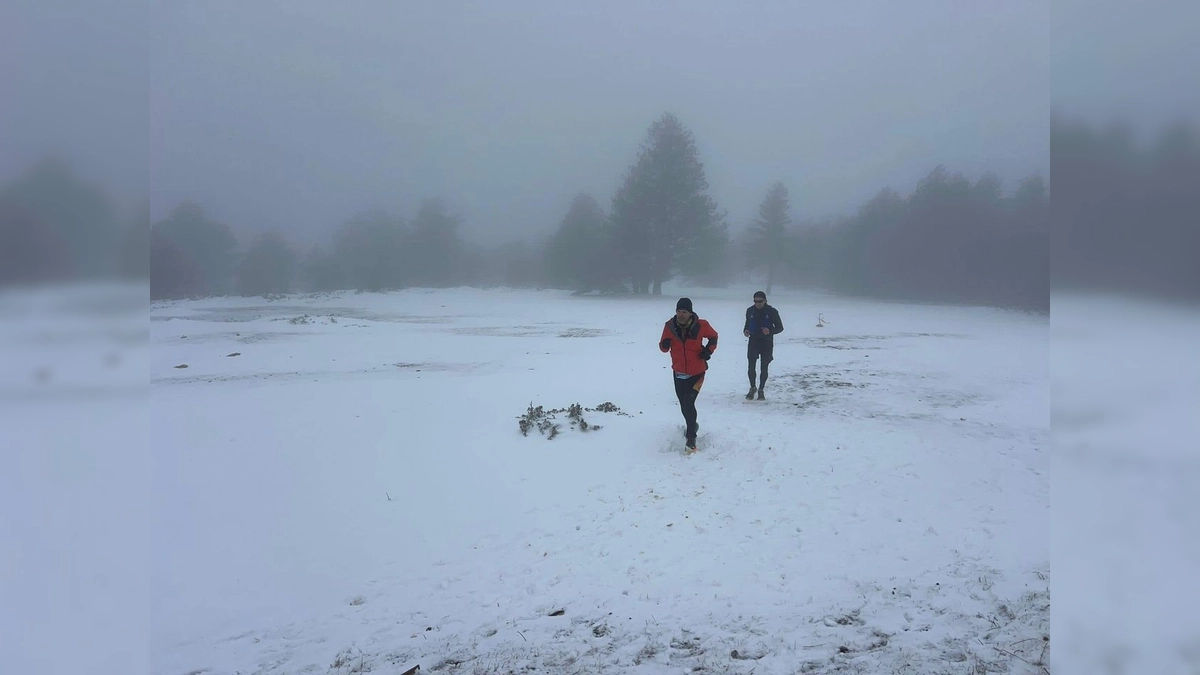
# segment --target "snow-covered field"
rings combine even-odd
[[[151,460],[151,670],[156,673],[397,673],[420,664],[422,672],[748,672],[1036,672],[1048,657],[1050,564],[1046,318],[991,310],[868,303],[781,291],[770,298],[784,318],[766,402],[748,402],[742,318],[750,290],[690,291],[697,309],[722,335],[700,398],[700,454],[682,456],[682,424],[665,356],[655,345],[676,298],[577,298],[557,291],[455,290],[155,303],[151,312],[149,432],[157,444]],[[601,429],[581,433],[560,412],[561,434],[519,433],[518,418],[531,406],[593,408],[608,401],[621,412],[584,411],[585,420]]]
[[[682,425],[657,338],[676,298],[575,298],[556,292],[457,290],[155,304],[147,322],[145,286],[3,290],[0,302],[0,672],[69,674],[378,673],[575,673],[1194,673],[1200,662],[1200,583],[1200,363],[1195,350],[1200,311],[1137,299],[1056,294],[1052,319],[995,310],[876,303],[789,292],[773,293],[787,326],[776,352],[769,402],[746,402],[740,320],[752,289],[689,292],[724,337],[700,400],[702,451],[681,455]],[[561,408],[577,402],[589,408],[610,401],[626,414],[585,411],[596,431],[520,436],[517,421],[529,404]],[[1050,629],[1050,559],[1056,600]]]
[[[166,675],[280,673],[485,673],[1043,673],[1050,663],[1049,319],[990,309],[889,304],[778,290],[771,297],[787,328],[777,339],[767,402],[748,401],[742,317],[753,289],[685,291],[722,336],[699,400],[700,453],[682,455],[683,427],[658,333],[675,308],[676,290],[659,298],[572,297],[564,292],[462,289],[154,303],[150,312],[150,345],[127,380],[150,382],[148,398],[119,388],[67,410],[75,393],[55,400],[62,424],[8,427],[18,451],[4,499],[37,515],[6,521],[5,540],[28,544],[9,571],[69,585],[5,584],[5,600],[63,628],[47,632],[10,616],[20,640],[13,665],[48,665],[74,658],[55,648],[68,633],[100,664],[131,654],[128,671]],[[581,433],[562,412],[558,437],[518,430],[529,405],[561,409],[577,402],[596,429]],[[28,382],[37,351],[6,359],[6,373],[29,392],[62,384]],[[116,357],[79,349],[79,366],[117,372]],[[5,419],[18,424],[39,404],[25,402]]]
[[[1200,332],[1200,308],[1108,295],[1059,294],[1054,297],[1050,398],[1053,421],[1053,553],[1056,600],[1052,627],[1060,673],[1117,673],[1200,674],[1200,444],[1200,360],[1197,349]]]

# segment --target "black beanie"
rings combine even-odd
[[[688,297],[684,297],[679,299],[676,306],[676,310],[684,309],[692,313],[693,309],[692,301]]]
[[[761,291],[756,291],[752,297],[756,299],[760,297],[764,299],[765,301],[766,297],[766,295],[763,291],[759,290]]]

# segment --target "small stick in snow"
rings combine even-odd
[[[1036,665],[1016,654],[999,647],[992,645],[992,648],[1004,654],[1017,659],[1031,666]],[[1044,665],[1038,665],[1038,667],[1048,675],[1049,675],[1049,671]]]
[[[1027,638],[1023,640],[1020,640],[1009,645],[1010,649],[1022,643],[1041,639],[1037,637],[1030,637],[1032,638]]]
[[[523,640],[527,642],[527,640],[521,631],[517,631],[520,636],[521,636]]]

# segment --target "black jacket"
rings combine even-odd
[[[751,338],[768,339],[783,331],[784,327],[778,312],[773,306],[764,303],[763,309],[759,309],[752,305],[746,309],[746,318],[743,331],[749,331]],[[764,326],[770,329],[770,335],[763,335],[761,330]]]

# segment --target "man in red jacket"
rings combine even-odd
[[[670,352],[676,393],[686,425],[686,445],[688,452],[695,452],[698,428],[695,401],[702,386],[709,359],[717,346],[718,334],[707,321],[694,314],[691,300],[687,297],[678,299],[675,316],[665,323],[659,345],[661,352]]]

